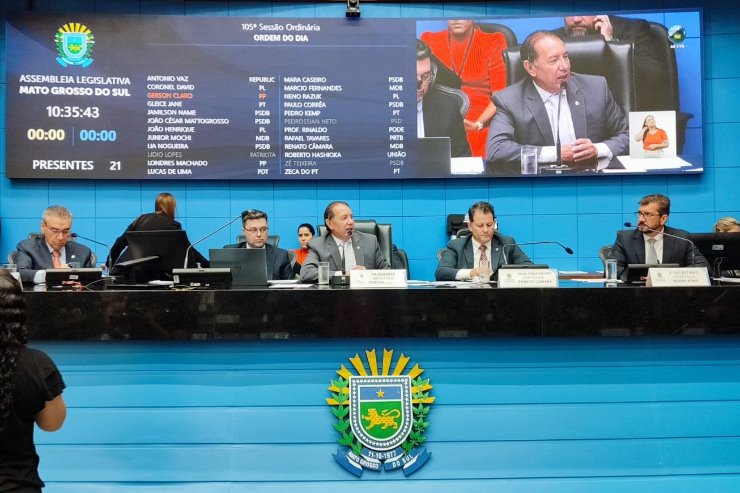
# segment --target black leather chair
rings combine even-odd
[[[382,253],[392,268],[406,269],[408,278],[410,275],[410,271],[406,252],[396,247],[397,255],[393,256],[394,245],[392,239],[392,225],[385,223],[378,223],[373,219],[355,219],[355,229],[361,232],[375,235],[378,239],[379,246]],[[326,229],[325,223],[318,225],[318,235],[325,235]]]
[[[492,33],[499,32],[503,34],[509,47],[518,45],[518,42],[516,36],[513,30],[507,26],[496,23],[480,22],[475,24],[484,32]]]
[[[600,36],[589,36],[581,38],[565,39],[571,63],[571,71],[578,73],[604,76],[616,101],[624,110],[626,115],[631,111],[635,111],[635,82],[633,54],[633,44],[628,42],[607,42]],[[507,86],[512,84],[527,76],[522,63],[518,46],[507,48],[503,53],[507,76]]]
[[[650,101],[650,106],[636,108],[637,111],[676,110],[676,139],[677,151],[681,153],[685,142],[686,128],[689,120],[693,118],[693,114],[685,113],[680,110],[680,98],[678,78],[678,70],[675,51],[668,39],[668,31],[664,25],[653,22],[648,22],[652,37],[652,43],[655,54],[663,59],[665,69],[662,73],[663,77],[657,84],[657,88],[651,89],[651,98],[642,98]],[[640,60],[635,59],[635,64],[639,64]]]

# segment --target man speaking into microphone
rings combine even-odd
[[[622,280],[626,280],[626,272],[629,264],[677,264],[682,267],[690,266],[701,267],[707,267],[708,263],[688,238],[690,232],[666,226],[670,212],[670,199],[666,196],[659,194],[653,194],[644,196],[639,202],[639,209],[636,213],[637,219],[637,229],[619,231],[612,251],[612,257],[617,260],[618,274]]]
[[[324,216],[326,232],[310,241],[308,245],[309,252],[301,269],[300,277],[302,282],[318,282],[318,262],[328,262],[330,271],[334,273],[339,272],[347,274],[354,269],[390,269],[390,264],[381,252],[378,240],[374,235],[355,231],[355,226],[352,210],[346,202],[336,201],[331,203],[325,208]]]
[[[596,168],[598,157],[608,161],[617,156],[629,154],[628,124],[622,108],[616,103],[604,77],[572,73],[567,47],[561,39],[548,31],[537,31],[528,36],[520,48],[520,55],[527,77],[494,94],[491,98],[497,109],[489,130],[486,153],[488,175],[508,175],[521,173],[521,146],[537,146],[538,163],[549,165],[566,165],[576,170]]]
[[[495,214],[493,206],[487,202],[475,202],[468,211],[470,235],[461,237],[450,241],[441,256],[435,275],[436,280],[440,281],[467,280],[478,278],[482,275],[490,277],[502,264],[521,265],[531,265],[533,261],[520,249],[513,237],[498,234]],[[506,245],[514,245],[504,251]]]

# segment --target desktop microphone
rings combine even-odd
[[[695,267],[695,253],[696,247],[694,243],[690,239],[682,237],[661,231],[655,230],[647,227],[646,225],[642,227],[647,230],[652,232],[661,233],[666,236],[688,242],[692,247],[692,267]],[[624,226],[629,228],[636,227],[639,229],[639,226],[635,226],[630,222],[625,222]]]
[[[90,238],[82,236],[77,233],[71,233],[70,236],[74,238],[80,238],[105,247],[108,251],[108,255],[106,259],[105,265],[109,272],[111,267],[109,264],[113,261],[110,258],[110,247],[106,244]]]
[[[558,95],[558,102],[556,128],[556,142],[557,164],[562,165],[561,147],[560,134],[559,130],[562,99],[562,92],[565,88],[568,83],[564,81],[560,83]]]
[[[569,247],[565,246],[559,242],[555,241],[538,241],[534,242],[514,243],[508,243],[502,246],[502,254],[504,262],[504,265],[508,265],[508,260],[506,254],[506,247],[527,245],[548,244],[555,244],[563,248],[566,253],[571,255],[575,252]]]
[[[238,219],[242,218],[248,211],[242,211],[239,215],[235,217],[216,229],[199,239],[195,242],[190,244],[190,245],[186,250],[185,258],[184,262],[183,269],[188,269],[188,259],[190,250],[196,245],[217,233],[230,225]]]

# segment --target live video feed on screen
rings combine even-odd
[[[694,173],[703,171],[701,60],[701,13],[697,11],[655,11],[538,17],[417,20],[417,34],[421,50],[430,49],[432,82],[424,82],[426,65],[417,70],[417,80],[442,96],[462,90],[469,102],[463,121],[474,164],[467,158],[457,170],[453,151],[452,172],[493,176],[530,176],[586,174]],[[429,120],[422,105],[425,124]]]
[[[472,19],[270,18],[19,13],[9,14],[6,26],[6,173],[9,178],[44,179],[290,180],[515,177],[657,173],[694,173],[702,171],[701,11],[601,12],[578,16],[489,17]]]

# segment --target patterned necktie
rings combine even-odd
[[[487,246],[483,244],[479,246],[480,254],[479,261],[479,265],[482,264],[486,264],[488,263],[488,259],[486,254]]]
[[[52,250],[53,263],[53,267],[56,268],[61,268],[60,256],[60,252],[56,250]]]
[[[653,265],[658,264],[657,253],[655,247],[656,238],[650,238],[647,240],[648,246],[646,253],[646,264]]]

